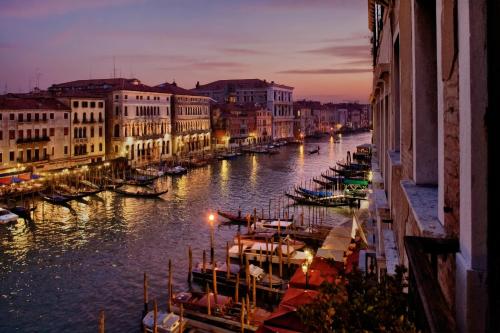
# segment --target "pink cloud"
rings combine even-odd
[[[350,74],[365,73],[373,71],[369,68],[346,68],[334,69],[330,69],[326,68],[328,69],[299,69],[287,70],[278,72],[276,73],[283,74],[314,74],[312,75],[321,74],[327,74],[331,75],[340,74]]]
[[[135,4],[142,0],[57,0],[47,0],[43,1],[35,0],[29,0],[15,1],[11,0],[0,3],[0,16],[20,18],[32,18],[66,14],[67,13],[84,9],[91,9],[134,4]]]

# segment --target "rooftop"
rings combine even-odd
[[[6,95],[0,96],[0,110],[58,110],[71,111],[71,108],[70,108],[56,99],[51,97],[38,97],[23,95],[8,94]]]
[[[273,81],[269,82],[265,80],[257,79],[233,79],[229,80],[220,80],[209,83],[202,85],[197,85],[197,87],[191,90],[197,91],[210,90],[222,90],[229,86],[232,86],[236,89],[250,89],[265,88],[273,86],[281,88],[289,89],[293,89],[295,88],[285,85],[277,84]]]

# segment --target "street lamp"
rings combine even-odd
[[[214,258],[214,222],[215,216],[212,214],[209,215],[210,231],[210,244],[211,262],[213,262]]]
[[[305,255],[305,260],[302,264],[301,267],[303,272],[305,276],[305,289],[308,289],[308,274],[309,268],[312,263],[313,259],[313,255],[311,251],[308,249],[307,249],[304,251]]]

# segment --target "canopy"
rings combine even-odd
[[[292,309],[296,309],[301,306],[307,304],[314,302],[319,293],[315,290],[311,290],[295,288],[289,288],[284,295],[282,300],[280,303],[280,307],[287,307]]]

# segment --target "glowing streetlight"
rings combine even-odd
[[[311,251],[308,249],[307,249],[304,251],[305,255],[305,261],[302,263],[301,268],[305,276],[305,289],[308,289],[308,272],[309,268],[312,263],[313,259],[313,255]]]
[[[214,224],[215,216],[211,213],[208,218],[209,219],[210,227],[210,245],[211,261],[213,264],[214,258]]]

